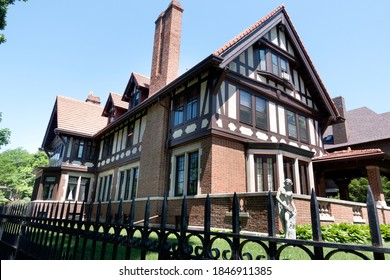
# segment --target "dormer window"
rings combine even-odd
[[[131,96],[130,104],[131,104],[130,108],[134,108],[136,106],[140,103],[140,90],[136,87],[135,87],[133,92]]]

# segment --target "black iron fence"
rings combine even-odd
[[[318,203],[314,190],[311,196],[311,215],[313,240],[293,240],[277,237],[276,232],[273,195],[268,192],[268,220],[263,222],[268,223],[268,234],[242,234],[240,227],[240,208],[237,194],[233,196],[231,229],[227,231],[211,230],[211,201],[208,195],[204,207],[204,226],[200,229],[194,229],[188,225],[187,200],[183,198],[179,226],[174,227],[167,223],[168,199],[164,198],[157,224],[151,224],[150,209],[150,200],[146,201],[143,223],[134,222],[135,203],[131,203],[130,213],[124,213],[122,200],[114,214],[111,210],[111,201],[108,205],[104,221],[100,221],[102,204],[98,204],[95,217],[92,216],[94,204],[72,205],[68,203],[52,203],[20,205],[0,208],[0,259],[64,259],[68,260],[121,259],[230,259],[234,260],[245,259],[267,259],[272,260],[290,258],[286,251],[292,248],[299,249],[305,258],[315,260],[331,259],[337,253],[350,253],[362,259],[370,259],[381,260],[390,255],[390,248],[383,246],[376,204],[370,189],[367,197],[367,209],[372,245],[341,244],[322,241]]]

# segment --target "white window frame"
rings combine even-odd
[[[110,171],[106,171],[99,174],[98,176],[96,188],[95,198],[95,202],[101,201],[102,202],[106,202],[107,193],[108,191],[112,192],[112,185],[111,188],[107,188],[105,193],[100,192],[100,183],[102,179],[103,181],[105,177],[111,175],[112,175],[112,182],[111,182],[113,185],[114,177],[114,170],[108,170]],[[96,197],[99,193],[100,193],[100,197]],[[103,188],[104,190],[104,186],[102,186]],[[110,196],[111,198],[111,193]],[[104,201],[103,199],[104,197]]]
[[[115,188],[115,195],[114,199],[115,201],[119,201],[122,197],[124,201],[125,188],[122,188],[121,192],[119,195],[120,183],[120,176],[121,172],[124,172],[128,170],[132,170],[136,168],[138,168],[138,179],[139,181],[140,164],[139,162],[135,162],[121,167],[118,169],[117,176],[117,180]],[[132,193],[133,187],[134,174],[135,173],[131,172],[130,177],[130,189]],[[138,191],[138,185],[137,188],[136,192],[139,192]],[[123,183],[126,185],[125,180]],[[135,195],[135,197],[137,197],[137,193]]]
[[[170,184],[169,197],[175,197],[176,173],[176,159],[178,156],[185,155],[184,178],[184,184],[183,195],[187,196],[188,184],[188,179],[189,173],[188,175],[189,163],[189,154],[194,152],[198,152],[198,174],[197,191],[195,196],[201,193],[200,183],[201,171],[201,161],[202,151],[200,143],[196,143],[188,146],[177,148],[172,151],[171,164]]]
[[[65,180],[63,196],[62,200],[65,201],[73,201],[82,202],[82,200],[79,200],[81,184],[81,178],[86,178],[90,179],[90,185],[87,199],[87,203],[90,199],[90,197],[92,193],[92,189],[94,180],[94,176],[89,174],[81,173],[69,173],[65,175]],[[67,200],[67,196],[66,198],[68,188],[69,180],[70,177],[78,177],[77,182],[76,195],[74,199],[72,200]]]

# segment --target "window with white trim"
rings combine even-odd
[[[135,198],[136,198],[137,194],[138,186],[139,170],[139,166],[137,165],[135,166],[130,166],[123,169],[119,170],[118,177],[118,182],[117,186],[115,199],[119,201],[120,199],[125,200],[131,200]]]
[[[89,190],[91,178],[78,176],[69,176],[65,200],[70,201],[72,201],[87,202],[89,193]]]
[[[187,150],[181,150],[174,152],[172,159],[171,189],[171,196],[198,195],[199,178],[200,168],[199,169],[200,161],[200,150],[192,148]]]
[[[108,201],[111,199],[111,192],[112,188],[113,174],[109,174],[107,175],[103,175],[99,176],[98,181],[97,190],[95,200],[96,202],[101,201],[101,202]]]

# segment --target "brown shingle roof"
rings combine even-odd
[[[102,116],[103,107],[95,104],[89,103],[74,99],[61,96],[57,96],[56,106],[57,112],[57,128],[62,132],[68,132],[74,134],[78,134],[86,136],[91,137],[107,125],[107,118]]]
[[[366,107],[362,107],[354,110],[347,111],[345,116],[346,120],[347,131],[348,137],[348,142],[336,145],[326,145],[326,148],[330,149],[334,148],[347,146],[365,143],[375,141],[381,140],[390,139],[390,119],[388,113],[378,114]],[[324,136],[331,135],[333,134],[333,130],[331,126],[325,133]]]
[[[114,106],[117,107],[127,110],[129,105],[128,102],[124,101],[122,101],[122,95],[116,93],[110,92],[110,95],[112,99],[113,103]]]
[[[150,79],[147,77],[137,73],[134,72],[132,73],[135,79],[139,86],[146,87],[144,88],[149,88],[150,83]]]

